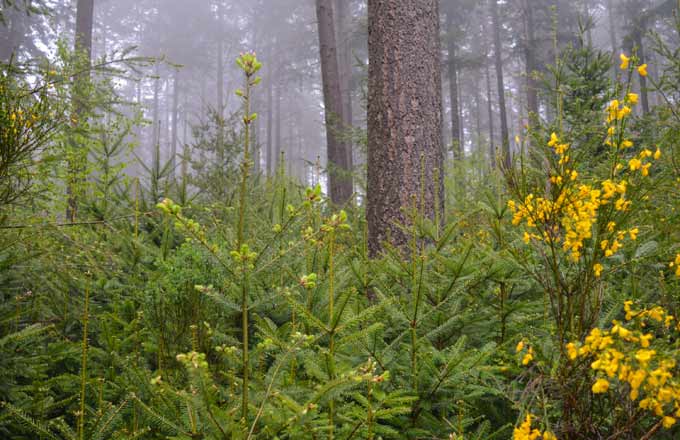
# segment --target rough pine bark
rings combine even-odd
[[[506,108],[502,56],[502,47],[500,37],[500,24],[497,0],[490,0],[490,8],[492,20],[494,45],[494,55],[498,94],[498,99],[500,115],[501,135],[501,163],[504,168],[509,169],[511,165],[508,124],[507,119],[507,112]]]
[[[321,66],[324,102],[327,146],[330,197],[334,204],[342,205],[349,201],[353,192],[351,175],[348,165],[348,155],[345,144],[341,139],[343,107],[338,61],[333,4],[333,0],[316,0],[316,10],[318,26]]]
[[[441,143],[441,56],[440,52],[438,0],[368,0],[369,62],[368,107],[368,163],[367,213],[369,249],[370,256],[381,254],[384,241],[404,250],[412,236],[401,228],[412,223],[412,211],[415,206],[420,215],[432,220],[443,213],[444,201],[442,170],[443,162],[443,149]]]

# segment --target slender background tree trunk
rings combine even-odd
[[[172,115],[171,148],[171,177],[174,182],[176,171],[176,160],[178,143],[179,111],[179,70],[175,70],[173,81],[173,94]]]
[[[505,99],[505,93],[503,71],[502,52],[502,48],[500,36],[500,24],[497,0],[490,0],[490,7],[492,19],[494,46],[494,55],[498,94],[499,109],[500,113],[501,137],[501,163],[506,169],[510,169],[511,163],[508,123],[507,120],[507,113]]]
[[[78,0],[77,5],[76,19],[75,42],[74,46],[79,65],[79,69],[89,69],[91,64],[92,50],[92,40],[94,16],[94,0]],[[76,159],[75,163],[71,163],[69,182],[67,186],[67,202],[66,217],[73,222],[76,220],[78,208],[77,186],[79,185],[81,166]],[[85,105],[87,84],[89,84],[90,74],[88,70],[74,79],[75,83],[73,98],[73,104],[76,123],[74,124],[79,124],[85,117],[86,107]],[[85,147],[73,145],[74,148]],[[80,153],[86,156],[85,152]]]
[[[533,12],[533,6],[530,0],[524,0],[523,10],[524,14],[526,32],[525,33],[526,38],[525,47],[525,63],[526,85],[527,107],[529,114],[529,121],[531,127],[532,125],[532,120],[538,117],[538,95],[537,84],[534,75],[536,68],[536,49],[535,26]]]
[[[455,33],[457,29],[454,24],[453,16],[453,12],[448,12],[446,21],[447,25],[447,46],[448,58],[447,63],[449,84],[451,131],[454,155],[455,160],[461,160],[463,156],[463,150],[461,140],[461,129],[459,107],[459,96],[457,56],[456,52],[457,46]]]
[[[353,191],[351,175],[348,165],[348,154],[345,143],[341,139],[343,109],[342,94],[338,61],[333,4],[333,0],[316,0],[316,11],[318,26],[321,66],[324,102],[328,159],[329,189],[331,201],[341,206],[350,200]]]
[[[348,7],[349,3],[348,0],[335,0],[336,40],[338,47],[338,63],[343,112],[342,113],[342,125],[345,132],[349,130],[353,127],[352,72],[351,15]],[[343,134],[342,141],[347,154],[347,166],[350,171],[353,169],[353,146],[351,137],[348,132]]]
[[[267,176],[270,177],[275,174],[275,170],[273,154],[273,114],[274,110],[273,101],[273,84],[274,82],[273,63],[270,63],[267,68],[267,76],[266,80],[267,94],[267,105],[266,136],[266,164]],[[269,54],[273,52],[270,47]]]

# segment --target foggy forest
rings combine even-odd
[[[670,440],[680,438],[680,0],[0,0],[0,439],[33,440],[389,440]]]

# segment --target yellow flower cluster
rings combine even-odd
[[[631,58],[626,55],[627,54],[622,53],[620,56],[621,63],[620,66],[621,70],[628,70],[630,66],[630,64]],[[647,64],[642,64],[637,67],[638,74],[643,77],[645,77],[648,75],[647,68]]]
[[[522,424],[518,427],[514,428],[513,435],[513,440],[535,440],[539,439],[544,440],[557,440],[557,437],[549,431],[542,432],[538,429],[531,427],[533,415],[527,414]]]
[[[637,69],[640,76],[645,77],[648,75],[647,68],[648,67],[647,64],[643,64],[639,66],[638,67]]]
[[[675,275],[678,277],[680,277],[680,253],[678,254],[677,254],[673,262],[672,262],[668,265],[672,268],[675,267]]]
[[[535,228],[544,230],[542,235],[525,232],[524,240],[527,244],[533,239],[549,242],[562,242],[562,249],[570,254],[571,261],[577,261],[581,256],[585,241],[592,238],[593,232],[593,226],[597,224],[598,209],[602,206],[614,202],[616,211],[626,211],[631,207],[631,202],[625,198],[627,184],[626,180],[615,183],[608,179],[601,184],[602,190],[583,184],[576,187],[564,187],[555,201],[550,200],[529,194],[521,204],[511,200],[507,204],[513,215],[512,224],[518,225],[525,221],[528,228]],[[635,227],[629,231],[619,231],[615,239],[610,243],[608,239],[601,242],[601,246],[606,256],[612,256],[621,246],[621,241],[627,232],[633,240],[637,237],[638,231]],[[608,227],[608,232],[614,232],[615,224],[611,221]],[[556,227],[557,222],[561,228]]]
[[[527,365],[533,360],[534,356],[534,352],[532,346],[527,346],[522,339],[516,346],[516,353],[524,352],[521,361],[522,365]]]
[[[673,331],[680,332],[680,325],[674,317],[658,306],[640,310],[634,310],[632,301],[626,301],[623,308],[626,313],[626,324],[613,320],[611,330],[592,329],[583,344],[569,343],[565,347],[568,358],[573,361],[579,358],[592,358],[591,368],[597,372],[598,376],[591,389],[594,394],[606,393],[617,383],[627,389],[629,401],[638,401],[638,407],[659,417],[662,424],[666,429],[672,427],[680,416],[680,379],[677,374],[675,360],[677,353],[670,355],[663,350],[663,345],[653,346],[656,334]],[[656,330],[649,329],[656,326]]]
[[[618,100],[612,100],[607,109],[608,114],[607,121],[609,124],[615,121],[619,121],[626,117],[630,115],[632,110],[626,103],[622,103]],[[615,133],[615,130],[610,130],[608,134],[611,136]],[[628,101],[632,103],[629,94]]]
[[[607,122],[609,125],[605,142],[606,146],[607,145],[621,150],[631,148],[635,145],[631,140],[623,138],[622,136],[617,136],[617,123],[631,114],[631,107],[628,105],[637,105],[639,97],[634,93],[628,93],[623,102],[616,100],[611,101],[607,108]],[[648,176],[651,163],[644,163],[645,159],[652,157],[656,160],[660,159],[661,155],[661,151],[658,147],[654,153],[647,149],[642,150],[637,157],[631,158],[628,163],[628,167],[631,172],[640,171],[643,176]],[[623,165],[618,165],[617,170],[623,169]],[[626,59],[625,63],[628,63],[628,59]]]
[[[629,169],[633,172],[639,170],[643,176],[649,176],[649,168],[651,167],[651,163],[646,163],[643,161],[647,158],[654,157],[655,161],[656,160],[661,157],[661,151],[657,148],[656,152],[652,153],[649,149],[645,149],[641,151],[637,157],[630,159],[629,164]]]
[[[625,180],[616,181],[611,179],[604,180],[598,185],[578,184],[578,172],[568,167],[570,145],[562,141],[556,133],[552,133],[548,145],[559,158],[556,174],[551,176],[550,181],[560,190],[552,200],[530,194],[522,201],[508,200],[508,206],[513,216],[512,221],[513,225],[519,225],[524,222],[529,230],[524,232],[523,239],[527,244],[534,240],[552,244],[560,242],[563,251],[568,252],[571,260],[575,262],[580,259],[587,240],[591,239],[598,222],[598,211],[602,206],[612,203],[616,211],[625,212],[630,210],[632,202],[625,197],[629,183]],[[635,241],[639,233],[638,228],[616,231],[616,223],[610,220],[606,227],[607,237],[599,242],[600,249],[605,257],[612,257],[621,247],[626,236]],[[632,172],[639,170],[644,177],[648,175],[651,164],[643,162],[648,158],[660,159],[661,153],[658,147],[655,153],[646,148],[628,163]],[[621,109],[619,101],[614,101],[614,105],[610,107],[610,117],[616,118],[623,113],[628,114],[631,110],[626,105]],[[600,276],[604,268],[595,260],[593,268],[596,277]],[[631,103],[637,102],[637,95],[629,93],[624,101]],[[633,145],[632,141],[622,140],[617,147],[627,148]],[[609,130],[611,144],[616,127],[612,126]]]

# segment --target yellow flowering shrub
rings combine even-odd
[[[680,373],[677,362],[680,352],[668,341],[675,341],[680,335],[680,324],[675,317],[658,305],[650,308],[634,309],[632,300],[624,302],[625,322],[613,321],[610,329],[605,330],[598,328],[593,328],[583,342],[571,342],[566,345],[566,353],[571,362],[582,360],[589,362],[590,368],[596,372],[596,379],[591,388],[593,394],[603,394],[615,390],[623,394],[641,410],[658,419],[658,423],[665,428],[673,427],[680,416]]]
[[[61,104],[55,97],[49,94],[46,85],[37,78],[35,85],[19,79],[3,70],[0,74],[0,212],[4,206],[14,201],[29,190],[37,173],[32,167],[38,163],[38,153],[44,150],[63,122],[64,114]]]
[[[532,386],[532,397],[519,396],[518,400],[546,418],[558,414],[555,432],[566,437],[577,430],[585,439],[615,432],[635,433],[649,429],[648,422],[667,427],[673,426],[680,415],[680,383],[673,359],[680,354],[669,351],[667,341],[648,329],[656,323],[662,331],[679,331],[674,318],[658,307],[636,312],[628,302],[626,324],[617,322],[608,330],[594,328],[601,319],[607,289],[625,279],[628,264],[643,255],[642,249],[650,246],[654,232],[647,222],[652,172],[662,176],[652,165],[662,157],[661,149],[644,145],[638,129],[634,138],[629,129],[634,108],[642,99],[631,89],[631,78],[638,66],[638,58],[621,54],[621,68],[628,71],[628,83],[620,89],[617,98],[601,103],[601,122],[587,136],[571,125],[568,132],[558,113],[555,125],[541,134],[543,155],[528,168],[509,176],[511,196],[507,203],[511,223],[522,240],[510,249],[515,259],[537,284],[544,295],[544,315],[552,333],[551,341],[535,346],[536,352],[522,339],[515,349],[519,365],[530,366],[521,376],[526,390]],[[514,432],[514,439],[555,438],[532,427],[528,416]],[[626,405],[608,406],[606,401],[593,411],[593,395],[618,394],[623,388],[626,395]],[[642,426],[623,425],[624,418],[610,417],[612,411],[628,411],[632,404],[635,408],[630,416],[649,415]],[[634,252],[622,252],[644,236],[646,242]],[[603,160],[595,162],[582,159],[593,151]],[[671,264],[680,278],[680,259],[679,255]],[[617,272],[624,274],[619,280],[609,275]],[[546,400],[535,399],[541,389]]]
[[[554,261],[560,257],[553,251],[560,251],[566,254],[566,260],[572,263],[585,263],[588,270],[596,279],[604,272],[603,258],[613,257],[622,247],[626,239],[636,240],[640,231],[636,226],[628,229],[618,226],[624,224],[633,205],[634,195],[630,196],[630,190],[640,178],[648,177],[652,161],[661,158],[661,151],[657,148],[655,153],[646,148],[631,157],[627,151],[634,146],[633,142],[625,137],[626,120],[632,112],[631,107],[638,103],[638,95],[629,91],[623,100],[612,100],[605,110],[607,133],[604,144],[611,148],[612,165],[609,179],[581,181],[572,152],[572,146],[556,133],[551,133],[547,145],[550,157],[548,175],[549,191],[544,195],[529,193],[508,201],[508,207],[512,215],[512,225],[525,227],[522,237],[525,244],[546,245],[552,250],[548,253]],[[622,54],[622,68],[628,68],[629,58]]]

